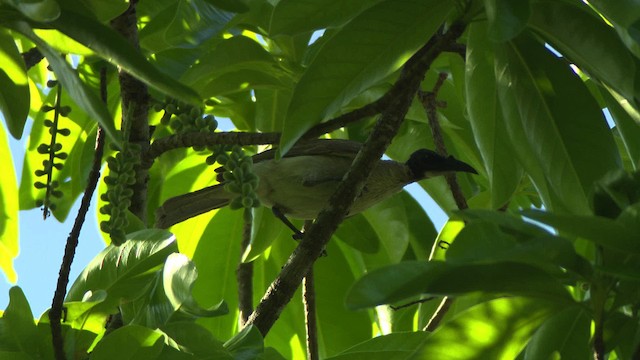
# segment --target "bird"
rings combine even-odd
[[[253,155],[253,172],[257,175],[259,180],[256,193],[262,204],[271,208],[276,216],[295,232],[299,232],[287,218],[313,220],[328,204],[329,199],[349,169],[363,143],[350,140],[336,139],[315,139],[298,143],[280,159],[276,159],[276,148]],[[429,149],[419,149],[412,153],[407,161],[403,163],[392,160],[378,160],[373,169],[362,191],[351,207],[348,216],[355,215],[401,191],[406,185],[423,179],[455,172],[478,173],[472,166],[451,156],[443,156]],[[228,205],[236,195],[225,191],[223,178],[218,175],[219,184],[168,199],[156,212],[156,227],[166,228],[193,217]]]

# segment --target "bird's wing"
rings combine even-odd
[[[305,140],[298,143],[284,155],[284,159],[293,157],[306,156],[323,155],[349,158],[353,160],[362,146],[362,143],[350,140],[338,139],[314,139],[310,140]],[[257,154],[252,157],[254,164],[265,161],[274,159],[277,149],[273,148]],[[220,174],[225,171],[221,166],[215,169],[216,173]],[[218,174],[217,181],[222,182],[221,176]]]

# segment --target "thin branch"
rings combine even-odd
[[[302,292],[305,317],[306,333],[307,355],[307,360],[319,360],[319,350],[317,324],[316,302],[315,283],[314,278],[313,267],[312,265],[307,274],[303,280],[303,288]],[[304,231],[307,231],[313,222],[306,219],[304,226]]]
[[[80,232],[90,205],[91,198],[95,190],[100,177],[100,173],[105,139],[104,133],[100,127],[98,127],[96,137],[95,151],[91,170],[88,177],[87,186],[84,192],[79,210],[70,234],[67,239],[64,254],[59,272],[56,288],[49,313],[50,324],[52,333],[52,341],[56,360],[62,360],[66,359],[64,348],[64,341],[62,337],[61,318],[64,300],[69,279],[70,270],[79,240]],[[106,102],[106,71],[102,68],[100,81],[101,85],[101,94],[102,100]]]
[[[145,154],[142,162],[142,166],[148,169],[152,166],[154,160],[165,152],[181,148],[186,148],[194,146],[208,146],[220,144],[225,145],[260,145],[275,144],[280,141],[280,133],[225,132],[208,133],[193,132],[193,133],[176,134],[156,140],[150,145],[149,151]],[[314,138],[333,131],[366,117],[378,114],[390,101],[392,93],[389,92],[379,99],[362,107],[312,127],[302,138]]]
[[[431,92],[418,91],[418,96],[425,110],[432,133],[436,149],[439,154],[443,156],[449,156],[444,142],[443,132],[437,118],[437,107],[442,106],[437,100],[437,95],[439,90],[444,83],[447,77],[447,73],[441,73],[438,78]],[[445,178],[459,210],[465,210],[468,206],[465,197],[459,185],[455,174],[446,174]],[[448,297],[444,297],[441,303],[424,329],[426,331],[434,331],[442,320],[453,303],[453,299]]]
[[[177,134],[162,138],[154,141],[144,155],[142,161],[142,166],[148,169],[153,163],[154,159],[168,151],[181,148],[186,148],[194,146],[204,146],[220,144],[225,145],[238,145],[242,146],[249,145],[261,145],[277,143],[280,139],[280,133],[261,133],[239,132],[228,132],[206,133],[195,133]]]
[[[328,207],[320,213],[316,221],[305,234],[303,239],[283,267],[279,275],[269,287],[248,322],[256,326],[262,334],[266,335],[286,305],[291,299],[302,280],[321,253],[338,226],[347,214],[354,200],[361,192],[368,177],[374,166],[375,162],[379,160],[397,132],[426,72],[433,61],[443,50],[447,44],[454,42],[463,33],[464,25],[457,23],[452,25],[446,34],[433,36],[428,43],[408,60],[392,90],[395,95],[384,110],[369,137],[356,157],[351,168],[330,199]]]
[[[150,145],[150,133],[148,119],[148,112],[150,105],[150,99],[146,85],[131,75],[120,69],[119,76],[123,121],[129,122],[129,138],[125,140],[130,143],[139,145],[141,154],[145,154],[148,150]],[[131,186],[133,193],[129,210],[146,224],[146,203],[148,176],[148,169],[143,166],[136,166],[136,183]],[[126,11],[111,21],[111,26],[128,40],[135,48],[139,49],[136,8],[138,0],[131,0],[129,7]]]
[[[396,311],[409,307],[419,304],[421,304],[432,300],[436,297],[428,297],[426,298],[420,299],[409,302],[401,305],[395,306],[389,306],[392,310]]]
[[[243,227],[243,237],[241,245],[240,260],[236,272],[236,277],[238,285],[238,302],[240,327],[243,328],[253,310],[253,263],[249,262],[247,263],[243,262],[243,257],[250,244],[253,219],[252,214],[250,209],[245,209],[245,221]]]

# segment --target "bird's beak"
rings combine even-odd
[[[470,165],[462,161],[456,159],[452,156],[449,156],[446,160],[445,165],[445,169],[442,170],[446,171],[459,172],[466,172],[475,174],[479,173]]]

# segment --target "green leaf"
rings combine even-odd
[[[508,121],[521,121],[530,147],[554,191],[572,213],[583,214],[590,213],[587,195],[593,184],[607,172],[617,168],[621,162],[614,142],[601,111],[581,81],[569,67],[531,39],[522,36],[516,41],[502,46],[497,53],[496,59],[498,83],[514,94],[520,115],[520,119],[504,118]]]
[[[243,2],[238,0],[206,0],[206,2],[210,3],[215,6],[221,9],[233,12],[240,13],[248,11],[249,7]]]
[[[464,227],[446,252],[446,262],[465,264],[474,263],[493,263],[505,261],[511,261],[525,263],[543,268],[562,275],[568,270],[581,275],[588,279],[592,272],[590,264],[576,253],[571,242],[565,239],[548,234],[547,236],[524,239],[520,236],[512,236],[500,230],[496,224],[485,222],[472,222]]]
[[[245,360],[255,359],[258,355],[262,353],[264,349],[263,338],[259,330],[252,325],[249,325],[232,338],[225,343],[224,347],[232,354],[234,359],[239,360]]]
[[[129,43],[114,31],[99,22],[70,11],[64,11],[59,18],[49,24],[58,30],[87,47],[106,60],[120,67],[125,71],[159,91],[172,97],[194,104],[200,104],[201,100],[194,91],[155,68]]]
[[[234,359],[229,352],[223,348],[223,343],[216,339],[205,329],[201,326],[191,321],[183,321],[181,322],[173,322],[165,325],[160,329],[175,342],[179,346],[178,350],[182,352],[192,354],[201,358],[220,359]]]
[[[410,359],[417,349],[419,349],[430,335],[430,333],[420,331],[418,332],[398,332],[376,337],[356,345],[335,356],[329,358],[326,360],[385,360],[392,359],[396,360],[405,359]]]
[[[153,283],[152,279],[154,278],[167,257],[172,253],[178,251],[174,235],[164,230],[154,229],[150,230],[143,230],[132,234],[128,234],[126,243],[118,247],[110,245],[98,254],[81,273],[68,292],[67,301],[81,301],[87,291],[106,290],[108,295],[107,299],[97,307],[103,312],[109,312],[122,302],[132,301],[143,295]]]
[[[165,2],[166,8],[159,7],[155,1],[151,6],[156,13],[144,15],[151,20],[140,30],[140,44],[142,48],[154,53],[167,50],[176,49],[184,50],[198,47],[220,36],[220,32],[224,29],[234,15],[221,10],[204,0],[191,0],[189,1],[177,1]],[[146,13],[143,7],[142,14]]]
[[[127,325],[117,329],[103,338],[96,346],[91,353],[91,359],[99,360],[124,359],[148,360],[157,359],[164,346],[163,335],[159,330],[154,330],[144,327],[136,325]]]
[[[510,40],[516,36],[526,27],[530,14],[530,5],[528,0],[484,0],[485,8],[488,20],[488,35],[492,40],[500,42]]]
[[[365,90],[374,85],[395,71],[434,34],[451,10],[452,3],[433,0],[426,1],[408,0],[388,0],[368,9],[359,15],[341,29],[324,44],[309,66],[296,86],[288,110],[281,142],[281,150],[284,154],[304,133],[314,125],[340,113],[341,108]],[[370,36],[373,31],[376,35]]]
[[[39,344],[36,326],[29,304],[22,290],[19,287],[15,286],[9,290],[9,303],[0,320],[0,345],[0,349],[3,350],[21,351],[23,353],[28,354],[33,358],[37,358],[40,356],[38,346]]]
[[[529,26],[561,53],[580,68],[599,81],[604,83],[611,87],[628,99],[633,99],[635,92],[634,80],[637,70],[637,61],[620,40],[615,29],[603,21],[598,14],[594,14],[585,4],[556,1],[537,1],[532,3],[532,13]],[[638,5],[629,5],[625,7],[621,2],[607,2],[621,5],[620,9],[627,13]]]
[[[19,227],[18,214],[19,206],[18,191],[11,153],[4,128],[0,122],[0,162],[5,167],[0,176],[0,266],[6,277],[9,282],[15,283],[17,279],[17,275],[13,266],[13,259],[17,257],[19,250]]]
[[[640,8],[634,0],[607,1],[599,0],[589,1],[589,5],[592,6],[610,22],[614,24],[618,34],[625,44],[636,56],[640,56],[640,27],[638,21],[640,18]]]
[[[15,22],[9,25],[22,34],[34,43],[45,56],[52,67],[58,79],[70,95],[81,108],[101,125],[107,134],[115,144],[120,144],[120,137],[115,128],[113,120],[105,105],[94,92],[90,90],[86,84],[81,81],[76,73],[59,53],[57,52],[36,35],[28,24],[24,22]]]
[[[34,0],[30,1],[12,0],[3,0],[2,2],[12,5],[17,9],[25,16],[35,21],[46,22],[56,20],[60,15],[60,8],[58,4],[55,0]]]
[[[495,294],[506,294],[538,297],[550,299],[557,301],[571,301],[570,296],[561,283],[542,270],[533,266],[512,262],[504,262],[485,264],[455,264],[435,261],[427,262],[410,261],[389,266],[372,271],[356,282],[347,296],[347,306],[352,309],[357,309],[396,302],[420,295],[431,295],[456,296],[478,291]],[[469,281],[469,275],[473,273],[473,282]]]
[[[640,131],[640,112],[629,103],[629,101],[611,89],[599,91],[605,103],[612,116],[613,120],[616,125],[616,129],[621,138],[630,159],[640,159]],[[637,170],[639,165],[636,161],[631,161],[633,169]]]
[[[192,289],[197,278],[198,274],[194,264],[184,254],[174,253],[167,257],[163,272],[163,286],[167,296],[174,308],[179,310],[192,316],[204,317],[219,316],[229,313],[226,303],[222,301],[216,305],[208,309],[201,308],[192,296]]]
[[[545,319],[560,309],[558,304],[538,299],[532,299],[513,297],[506,297],[479,304],[459,313],[455,317],[443,324],[425,340],[423,347],[414,353],[411,359],[440,359],[444,360],[465,359],[481,360],[486,359],[516,359],[533,333]],[[451,341],[451,339],[464,339],[464,341]]]
[[[618,221],[603,217],[597,216],[586,216],[554,214],[549,212],[534,210],[526,210],[521,213],[525,216],[553,227],[560,231],[592,241],[599,245],[620,251],[636,254],[640,254],[640,241],[638,241],[638,234]]]
[[[332,241],[326,247],[327,256],[319,259],[315,263],[313,267],[313,280],[316,297],[317,329],[319,341],[321,341],[325,356],[331,356],[349,347],[354,343],[368,339],[375,330],[370,313],[364,312],[355,312],[345,308],[344,299],[350,287],[365,270],[353,263],[360,258],[359,253],[338,242]]]
[[[281,0],[275,6],[270,21],[270,27],[268,31],[271,36],[283,34],[297,34],[315,30],[342,26],[362,12],[375,5],[382,0],[355,0],[349,1],[331,0],[327,0],[308,2],[302,2],[295,0]]]
[[[189,68],[182,77],[182,81],[191,86],[205,98],[216,96],[227,93],[239,91],[257,87],[262,88],[283,88],[287,81],[288,76],[280,67],[271,55],[257,42],[245,36],[235,36],[221,42],[210,51],[203,55],[201,60]]]
[[[592,356],[591,350],[589,345],[590,335],[591,319],[585,308],[577,306],[567,308],[548,318],[536,332],[527,346],[525,353],[526,359],[548,359],[554,356],[562,358],[575,358],[586,359]]]
[[[12,36],[5,29],[0,29],[0,62],[3,66],[0,70],[0,87],[2,90],[0,93],[0,108],[10,134],[17,139],[21,138],[29,110],[30,100],[28,81],[25,65]]]
[[[376,233],[364,215],[359,214],[345,220],[338,228],[334,235],[339,239],[355,249],[365,253],[377,253],[380,247],[380,241]]]
[[[129,0],[57,0],[63,9],[70,9],[96,19],[104,23],[112,19],[121,14],[129,8]]]
[[[468,28],[469,38],[467,43],[466,78],[466,85],[467,107],[474,137],[484,161],[484,165],[489,179],[491,195],[491,208],[497,209],[508,203],[519,185],[522,175],[522,170],[513,154],[513,148],[508,135],[503,117],[503,113],[499,107],[494,70],[493,52],[487,37],[487,31],[483,23],[475,23]]]

